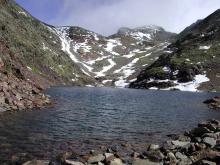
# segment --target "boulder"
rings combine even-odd
[[[175,156],[172,152],[170,152],[167,154],[168,162],[170,163],[167,163],[172,165],[177,163],[178,161]]]
[[[28,162],[21,164],[24,165],[47,165],[50,163],[47,161],[33,160],[32,161],[28,161]]]
[[[105,158],[105,159],[107,162],[113,160],[114,158],[114,154],[110,153],[106,153],[104,154]]]
[[[161,147],[158,145],[154,144],[150,144],[149,148],[147,149],[150,151],[157,150]]]
[[[180,147],[180,148],[185,146],[191,143],[189,141],[183,142],[184,141],[174,140],[176,141],[171,141],[171,142],[176,148]]]
[[[91,156],[88,160],[88,164],[89,163],[93,164],[91,163],[97,163],[105,160],[105,156],[103,154],[99,154],[95,156]]]
[[[136,159],[140,157],[140,153],[134,152],[130,155],[135,159]]]
[[[195,137],[201,137],[206,133],[211,133],[211,132],[208,128],[202,127],[198,127],[196,128],[191,131],[190,132],[190,136]]]
[[[70,160],[66,160],[65,163],[68,165],[85,165],[81,162],[79,162]]]
[[[113,159],[115,160],[110,161],[110,165],[124,165],[121,159],[117,158]]]
[[[217,165],[215,164],[217,163],[213,162],[206,160],[202,160],[201,163],[203,165]]]
[[[162,152],[158,151],[150,151],[142,153],[149,159],[152,161],[157,162],[161,162],[164,158],[164,156]]]
[[[203,140],[204,143],[210,147],[214,147],[216,144],[216,140],[213,138],[209,137],[205,137]]]
[[[190,143],[186,145],[181,148],[181,151],[185,152],[183,153],[191,154],[196,151],[196,147],[194,143]]]

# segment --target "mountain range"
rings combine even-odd
[[[90,86],[126,87],[148,89],[187,90],[191,91],[204,90],[219,90],[220,81],[219,40],[220,10],[217,11],[205,19],[198,21],[179,34],[168,32],[161,27],[153,25],[149,25],[132,29],[126,27],[120,28],[116,34],[107,37],[79,27],[73,26],[57,27],[46,24],[36,19],[12,0],[0,0],[0,71],[2,78],[0,81],[2,88],[2,99],[0,103],[4,108],[9,109],[13,106],[13,109],[22,109],[35,107],[48,102],[48,98],[40,92],[50,86],[65,85]],[[26,85],[20,86],[21,82]],[[22,101],[22,105],[17,104]]]

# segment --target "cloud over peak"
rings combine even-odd
[[[56,16],[49,19],[47,21],[52,24],[57,25],[67,25],[80,26],[94,31],[105,35],[109,35],[114,33],[121,27],[137,27],[150,24],[162,26],[164,28],[169,31],[175,32],[179,32],[197,20],[206,17],[220,7],[220,0],[62,0],[62,3],[57,11]],[[47,1],[54,2],[52,0],[45,0],[45,4]]]

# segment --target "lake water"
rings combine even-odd
[[[21,153],[28,152],[40,158],[46,158],[51,157],[62,151],[75,151],[81,153],[87,153],[92,149],[96,149],[102,146],[108,146],[126,144],[130,144],[135,149],[142,148],[148,143],[160,143],[166,140],[168,134],[182,133],[196,126],[201,121],[213,118],[220,119],[220,112],[208,109],[202,102],[205,100],[217,95],[216,93],[196,93],[173,91],[155,91],[127,89],[97,88],[63,87],[50,88],[47,92],[55,100],[56,104],[52,107],[41,110],[11,113],[4,113],[0,115],[0,158],[5,159],[16,153]]]

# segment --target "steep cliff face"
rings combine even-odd
[[[220,58],[219,54],[220,48],[219,43],[220,45],[220,21],[219,23],[220,15],[220,10],[218,10],[203,20],[199,20],[194,24],[187,28],[177,36],[177,40],[168,47],[170,53],[164,54],[155,62],[140,73],[136,81],[130,84],[131,88],[161,89],[176,89],[193,91],[202,90],[220,90]]]

